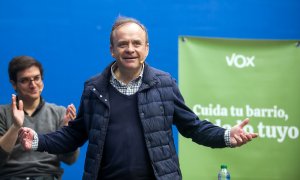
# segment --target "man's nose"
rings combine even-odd
[[[29,82],[30,86],[36,86],[38,84],[36,82],[32,77]]]
[[[129,43],[127,49],[126,48],[127,52],[131,53],[134,52],[134,47],[132,43]]]

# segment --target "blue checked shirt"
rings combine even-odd
[[[114,71],[116,68],[116,63],[114,63],[111,67],[111,71],[112,77],[111,75],[110,81],[111,85],[115,88],[121,93],[125,95],[131,95],[136,93],[140,87],[142,83],[142,79],[144,68],[144,63],[143,65],[140,73],[138,77],[134,79],[127,84],[126,84],[121,81],[117,80],[116,76],[114,72]]]

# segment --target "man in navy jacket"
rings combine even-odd
[[[37,134],[29,128],[24,128],[20,131],[19,136],[24,148],[30,150],[47,151],[51,153],[63,153],[72,151],[88,141],[83,179],[144,179],[174,180],[182,179],[173,138],[172,125],[175,124],[181,134],[199,144],[214,148],[233,147],[241,146],[255,138],[257,134],[245,132],[242,128],[248,123],[248,119],[228,130],[218,127],[207,121],[202,121],[186,106],[174,79],[167,73],[156,69],[144,63],[149,51],[148,35],[146,28],[139,22],[133,18],[119,17],[113,26],[110,38],[110,51],[115,60],[101,74],[86,81],[81,99],[80,106],[77,118],[66,127],[59,131],[45,135]],[[14,119],[23,121],[23,111],[18,109],[13,101],[14,113]]]

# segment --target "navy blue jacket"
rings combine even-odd
[[[191,138],[196,143],[214,148],[218,148],[225,147],[224,136],[225,129],[216,126],[207,121],[201,121],[185,104],[182,96],[175,81],[169,74],[151,67],[145,63],[144,73],[141,87],[137,93],[138,99],[138,109],[139,115],[143,128],[145,141],[155,176],[159,180],[173,180],[182,179],[173,138],[172,125],[174,124],[184,137]],[[82,145],[88,140],[83,179],[92,180],[96,180],[100,168],[105,138],[110,117],[110,108],[108,90],[109,80],[111,75],[110,66],[105,69],[103,73],[86,81],[81,99],[80,105],[77,118],[69,123],[69,126],[65,127],[59,131],[45,135],[39,135],[39,142],[38,151],[47,151],[51,153],[63,153],[73,151],[78,147]]]

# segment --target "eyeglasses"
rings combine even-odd
[[[42,80],[41,75],[39,75],[32,77],[28,77],[20,78],[20,80],[18,80],[19,83],[24,85],[28,85],[29,84],[33,81],[34,81],[36,85],[37,84],[41,83]]]

